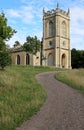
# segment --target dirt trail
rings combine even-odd
[[[23,124],[21,127],[16,129],[17,130],[84,130],[84,96],[75,90],[62,83],[58,81],[54,78],[54,74],[57,72],[46,72],[48,73],[43,73],[36,76],[36,77],[39,81],[45,88],[48,96],[46,100],[46,101],[43,106],[37,114],[35,115],[29,120],[24,123]]]

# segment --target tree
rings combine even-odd
[[[72,68],[78,68],[78,53],[76,49],[74,47],[71,51],[71,64]]]
[[[6,41],[10,40],[10,39],[14,34],[15,33],[17,32],[9,26],[7,24],[7,18],[6,18],[4,13],[2,12],[0,15],[0,66],[2,69],[7,65],[10,63],[10,55],[8,50],[6,46]]]
[[[0,65],[3,70],[4,68],[4,67],[10,64],[11,64],[11,56],[9,52],[7,51],[3,51],[1,52],[0,53]]]
[[[33,37],[28,36],[26,39],[26,41],[23,45],[23,47],[25,51],[30,53],[35,54],[38,52],[36,51],[40,51],[41,43],[39,39],[37,39],[37,36]]]
[[[15,41],[14,47],[21,45],[20,44],[20,42],[19,41]]]
[[[72,68],[84,68],[84,50],[77,50],[73,48],[71,51],[71,62]]]

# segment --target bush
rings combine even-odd
[[[1,51],[0,54],[0,66],[3,70],[4,68],[4,67],[10,64],[11,64],[11,57],[9,52],[7,51]]]

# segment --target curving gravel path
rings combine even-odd
[[[47,92],[48,97],[47,97],[46,101],[43,106],[38,113],[31,118],[31,119],[24,123],[23,124],[21,127],[16,129],[17,130],[84,130],[84,96],[75,90],[60,82],[55,79],[54,76],[56,72],[46,72],[48,73],[43,73],[36,76],[36,77],[39,81],[45,88]]]

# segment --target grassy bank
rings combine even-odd
[[[35,75],[41,72],[49,71],[53,71],[57,69],[56,68],[44,67],[35,67],[27,66],[29,67],[19,66],[11,66],[6,68],[5,71],[1,71],[0,69],[0,130],[13,130],[23,122],[28,119],[39,110],[41,106],[46,98],[46,93],[44,89],[38,82],[35,78]]]
[[[74,88],[78,90],[84,94],[84,69],[75,69],[73,70],[68,70],[64,72],[58,73],[56,76],[57,79],[65,83]]]

